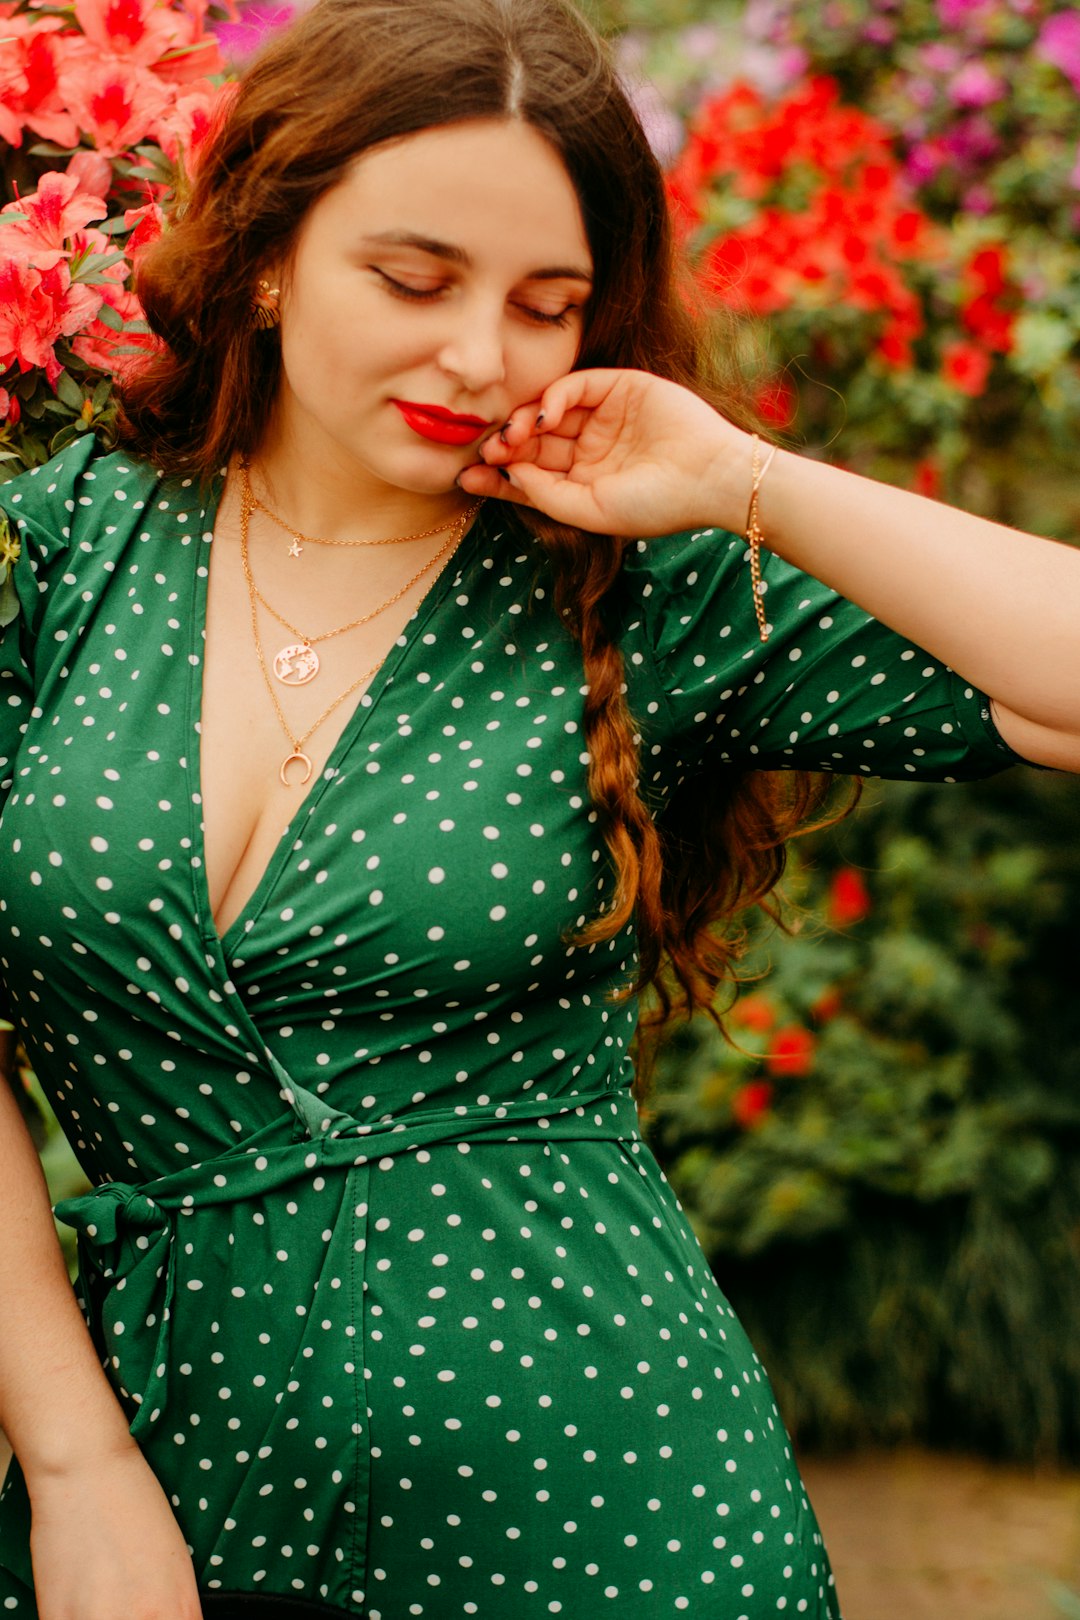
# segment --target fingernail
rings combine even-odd
[[[507,431],[512,424],[509,420],[501,426],[498,436],[505,445],[507,443],[506,436]]]
[[[496,470],[501,478],[505,481],[510,481],[510,475],[506,468],[498,467],[494,470]]]
[[[545,419],[545,414],[542,410],[537,416],[535,420],[535,427],[538,428],[542,425]]]

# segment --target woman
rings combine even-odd
[[[637,1129],[630,1091],[635,986],[658,980],[681,1003],[711,1003],[731,949],[709,932],[776,879],[782,840],[815,798],[813,770],[968,778],[1025,758],[1070,769],[1080,764],[1073,616],[1078,558],[1059,548],[778,452],[768,466],[737,393],[714,382],[676,284],[658,171],[598,44],[561,0],[323,0],[255,66],[203,161],[186,211],[143,270],[141,293],[166,351],[126,392],[126,450],[102,457],[84,443],[0,492],[19,540],[20,619],[3,635],[0,959],[12,1014],[96,1190],[60,1210],[79,1231],[86,1326],[67,1285],[33,1151],[8,1101],[0,1135],[0,1417],[19,1459],[0,1499],[0,1602],[19,1620],[196,1620],[200,1592],[290,1596],[371,1620],[509,1614],[837,1615],[826,1556],[765,1379]],[[760,590],[752,589],[745,531],[766,534]]]

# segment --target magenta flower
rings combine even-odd
[[[986,8],[986,0],[937,0],[937,8],[939,19],[944,28],[951,30],[963,30],[971,19]]]
[[[922,67],[928,72],[950,74],[959,68],[964,58],[958,46],[944,42],[934,42],[925,46],[920,53]]]
[[[948,86],[948,93],[955,106],[966,108],[981,108],[1001,99],[1005,93],[1005,85],[997,75],[990,71],[982,61],[972,59],[967,62],[954,76]]]
[[[255,54],[269,37],[292,20],[295,8],[290,4],[262,4],[257,2],[245,6],[239,20],[219,23],[214,30],[222,50],[231,62],[242,63]]]
[[[1080,94],[1080,12],[1073,10],[1060,12],[1046,19],[1035,48],[1041,56],[1055,65],[1068,77],[1074,89]]]

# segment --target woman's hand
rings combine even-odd
[[[562,522],[594,532],[643,537],[710,525],[739,530],[744,522],[750,487],[751,440],[690,390],[639,370],[587,370],[568,374],[548,386],[541,399],[516,409],[504,431],[483,443],[480,463],[464,470],[458,481],[467,492],[529,505]]]
[[[133,1441],[129,1448],[84,1461],[63,1472],[28,1480],[31,1502],[31,1550],[38,1615],[44,1620],[202,1620],[193,1565],[182,1533],[161,1486]]]

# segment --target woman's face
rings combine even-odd
[[[359,482],[425,494],[446,493],[462,468],[476,460],[479,441],[502,425],[514,407],[539,395],[547,384],[571,368],[579,347],[592,263],[577,197],[557,152],[532,128],[518,121],[473,121],[424,131],[361,156],[343,181],[316,201],[302,225],[293,256],[280,275],[283,380],[272,429],[274,442],[326,471]]]

